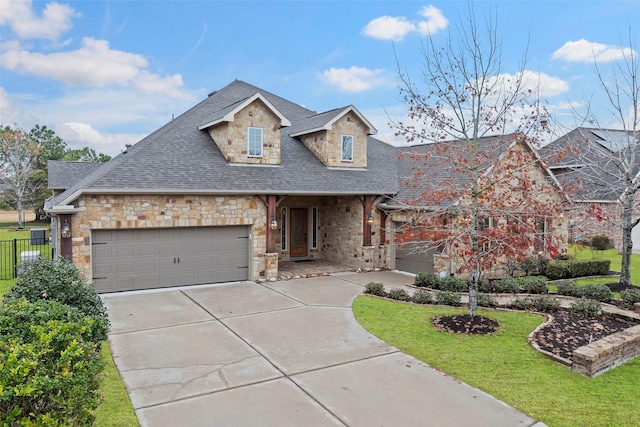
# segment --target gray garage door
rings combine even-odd
[[[402,271],[414,273],[429,272],[434,273],[434,268],[433,251],[426,253],[410,253],[412,252],[411,248],[406,248],[396,247],[396,269]]]
[[[119,230],[93,230],[92,235],[93,282],[98,292],[108,292],[143,289],[244,280],[248,280],[249,254],[249,227],[243,226],[233,227],[213,227]]]

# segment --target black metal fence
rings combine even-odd
[[[53,249],[46,239],[38,239],[27,238],[23,239],[17,239],[0,241],[0,280],[4,280],[16,278],[21,265],[27,262],[39,259],[52,259],[54,255]]]

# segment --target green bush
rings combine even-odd
[[[634,304],[640,302],[640,288],[632,288],[634,289],[628,288],[630,289],[625,289],[620,292],[620,295],[623,307],[630,309],[634,309]]]
[[[604,235],[597,235],[592,237],[591,245],[594,249],[599,250],[605,250],[610,248],[610,238]]]
[[[435,304],[439,305],[456,306],[461,306],[461,296],[459,293],[447,291],[438,291],[435,295],[434,300]]]
[[[570,305],[569,309],[572,313],[580,315],[584,317],[593,317],[599,314],[601,310],[601,303],[595,300],[586,298],[582,298],[576,302]]]
[[[557,298],[547,295],[542,296],[538,296],[531,299],[531,304],[534,309],[539,312],[552,312],[560,310],[561,306],[560,302]]]
[[[415,276],[415,280],[414,282],[415,286],[420,287],[426,287],[430,288],[437,289],[439,284],[440,278],[436,274],[432,273],[419,273]]]
[[[0,356],[0,425],[15,426],[71,426],[92,425],[94,417],[93,412],[101,401],[97,392],[103,364],[99,351],[99,345],[90,338],[96,335],[90,331],[93,319],[84,318],[79,322],[73,320],[80,316],[80,312],[54,301],[42,301],[32,304],[23,299],[3,303],[0,307]],[[64,308],[71,310],[70,319],[61,319]]]
[[[483,293],[479,293],[478,296],[478,305],[482,307],[495,307],[498,305],[495,299],[491,294]]]
[[[613,294],[609,287],[603,284],[588,285],[583,287],[582,292],[582,296],[589,299],[595,300],[601,302],[608,302],[612,300],[614,295]]]
[[[516,278],[504,278],[494,282],[494,285],[498,293],[519,293],[520,289],[520,284]]]
[[[458,277],[452,276],[448,276],[440,279],[440,285],[439,289],[443,291],[454,292],[467,292],[469,287],[467,280]]]
[[[535,294],[544,294],[548,293],[548,289],[546,283],[546,277],[542,276],[526,276],[517,278],[516,280],[521,290],[526,293]]]
[[[379,296],[384,297],[388,296],[384,289],[384,287],[382,283],[373,282],[369,282],[365,287],[364,293]]]
[[[407,291],[401,288],[394,288],[389,291],[388,296],[390,298],[396,300],[405,301],[409,301],[411,298]]]
[[[567,261],[555,260],[549,264],[545,275],[551,280],[564,279],[568,279],[577,277],[607,275],[610,267],[610,260],[571,260]]]
[[[582,296],[582,292],[580,288],[573,281],[569,280],[561,280],[555,283],[557,287],[557,294],[560,295],[570,296],[574,297],[578,297]]]
[[[510,308],[516,310],[527,310],[531,309],[532,305],[531,300],[528,298],[517,298],[511,302],[508,306]]]
[[[74,265],[66,261],[48,260],[44,259],[36,262],[29,263],[25,266],[23,274],[18,279],[15,285],[9,293],[4,296],[5,300],[12,300],[24,298],[31,302],[39,300],[54,300],[76,308],[88,316],[96,316],[108,323],[108,318],[106,310],[96,290],[89,284]]]
[[[424,290],[420,289],[416,291],[415,291],[412,297],[412,301],[415,303],[420,304],[431,304],[433,301],[430,293]]]
[[[528,276],[533,273],[537,271],[538,265],[536,257],[528,257],[519,263],[519,269],[523,271],[526,276]]]

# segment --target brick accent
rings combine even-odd
[[[116,229],[219,226],[244,225],[251,226],[251,235],[252,245],[250,279],[256,279],[268,273],[273,275],[273,266],[265,266],[266,238],[266,207],[256,196],[209,196],[187,195],[84,195],[78,201],[79,212],[72,216],[73,238],[73,261],[87,278],[92,278],[91,243],[91,231],[98,229]]]
[[[313,152],[323,163],[325,166],[334,167],[363,168],[367,168],[367,127],[354,112],[349,112],[334,123],[332,129],[328,131],[322,131],[300,136],[299,138],[307,148]],[[353,161],[342,161],[341,154],[342,135],[349,135],[353,136]]]
[[[280,141],[280,120],[261,100],[257,99],[234,116],[234,121],[221,123],[208,130],[210,135],[229,163],[236,163],[263,164],[277,165],[281,164]],[[247,153],[248,147],[248,127],[263,128],[263,157],[249,157]]]
[[[597,376],[636,357],[640,356],[640,324],[609,336],[585,346],[579,348],[574,351],[572,355],[573,359],[572,368],[573,371],[592,378]]]

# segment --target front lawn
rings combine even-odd
[[[611,261],[611,270],[620,271],[622,256],[614,249],[604,250],[602,251],[579,245],[573,244],[569,246],[569,254],[575,258],[580,260],[601,259],[606,259]],[[640,286],[640,254],[634,254],[631,255],[631,264],[630,268],[631,272],[631,280],[634,285]]]
[[[551,427],[598,426],[638,426],[638,409],[640,405],[640,357],[592,379],[577,374],[534,350],[527,342],[527,335],[545,320],[538,314],[504,311],[481,311],[480,314],[499,320],[500,330],[496,334],[485,336],[456,335],[437,331],[431,323],[432,316],[466,312],[467,310],[428,305],[423,306],[394,302],[367,296],[358,296],[354,302],[353,309],[356,318],[365,329],[390,344],[438,369],[488,393]]]

